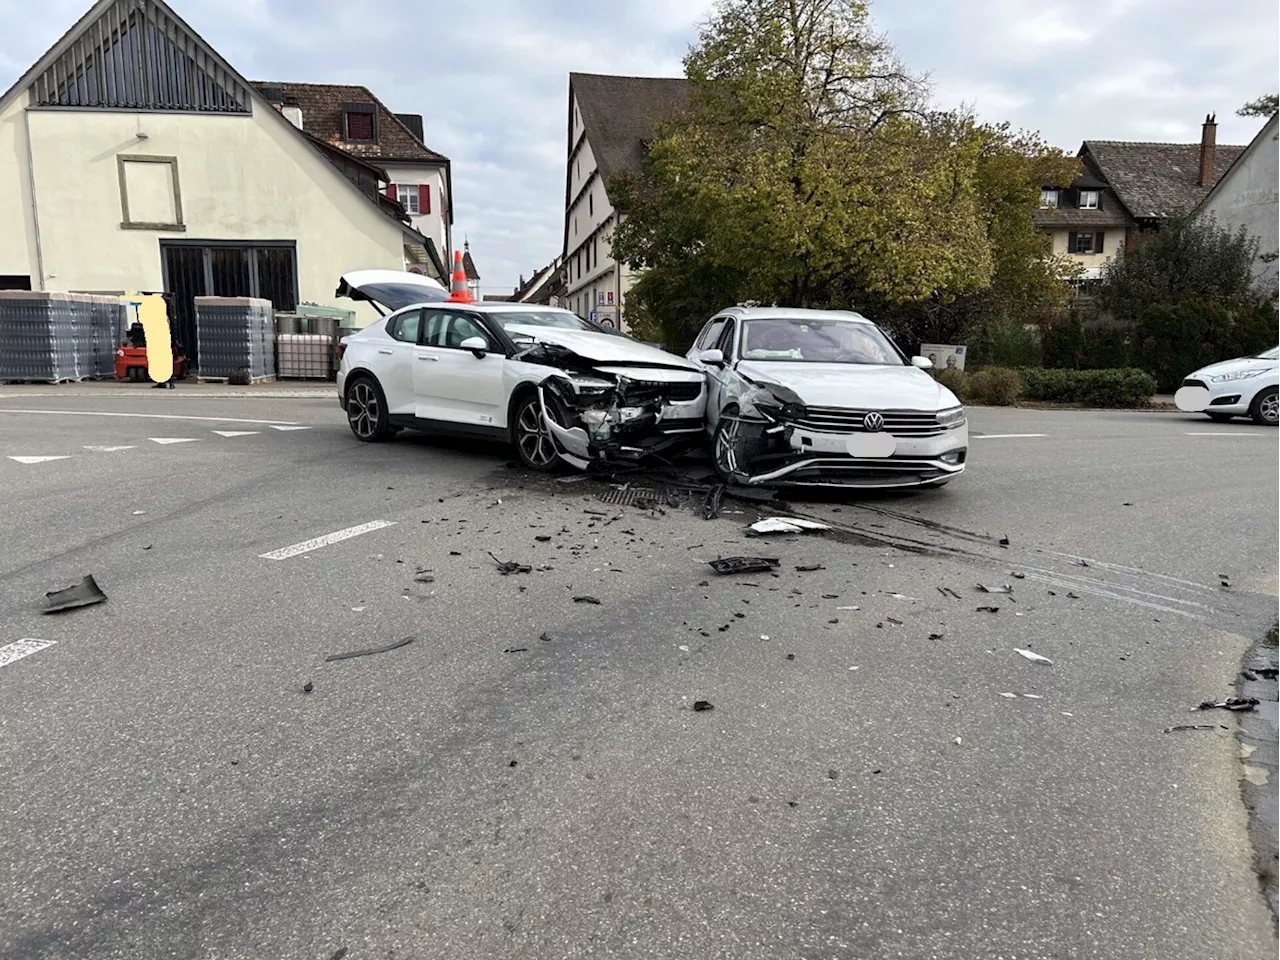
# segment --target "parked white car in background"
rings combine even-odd
[[[708,373],[707,428],[712,437],[713,461],[720,476],[740,483],[875,488],[942,486],[965,469],[968,441],[966,414],[955,395],[926,372],[933,364],[921,356],[909,360],[873,322],[854,312],[781,308],[731,307],[708,321],[687,356]]]
[[[511,441],[525,467],[550,471],[561,461],[582,469],[595,460],[634,459],[699,442],[703,431],[706,392],[703,372],[692,362],[618,334],[605,332],[565,310],[537,305],[503,302],[450,302],[440,284],[413,274],[381,270],[345,274],[337,294],[380,305],[393,312],[344,340],[336,387],[354,436],[367,443],[387,439],[401,429]]]
[[[1256,424],[1276,426],[1279,418],[1277,396],[1280,383],[1280,346],[1255,355],[1216,363],[1196,371],[1187,377],[1175,395],[1175,402],[1179,409],[1188,412],[1203,412],[1213,420],[1226,421],[1239,416],[1250,416]]]

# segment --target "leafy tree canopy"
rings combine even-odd
[[[1243,117],[1263,117],[1268,118],[1280,109],[1280,95],[1274,94],[1268,94],[1247,103],[1237,110],[1237,115]]]

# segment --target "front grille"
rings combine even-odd
[[[702,392],[703,384],[699,382],[691,382],[687,383],[676,383],[668,385],[666,395],[669,402],[689,402],[697,399]]]
[[[824,433],[840,433],[865,432],[863,421],[869,410],[832,407],[808,406],[804,417],[792,421],[803,429]],[[937,436],[946,432],[948,428],[937,423],[935,414],[931,412],[888,410],[880,412],[884,420],[882,431],[897,437],[915,437],[920,438]]]
[[[632,381],[625,386],[624,401],[625,405],[640,405],[659,402],[668,403],[695,401],[703,391],[703,383],[698,381],[669,383],[641,381]]]
[[[1184,380],[1182,386],[1185,387],[1194,387],[1208,389],[1207,385],[1202,381],[1195,379],[1189,378]]]

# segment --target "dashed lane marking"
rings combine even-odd
[[[23,658],[55,644],[56,641],[33,638],[24,638],[7,645],[0,647],[0,668],[9,665]]]
[[[50,461],[53,461],[70,458],[68,455],[59,455],[57,456],[10,456],[7,458],[23,464],[37,464]]]
[[[259,555],[260,558],[272,560],[283,560],[361,535],[376,530],[395,525],[395,522],[379,520],[361,524]]]
[[[310,429],[310,427],[301,425],[282,425],[270,424],[272,429],[280,431],[297,431]]]
[[[213,430],[212,432],[220,436],[227,438],[231,438],[252,435],[258,435],[261,431],[233,431]]]
[[[1030,433],[1028,434],[970,434],[971,439],[1009,439],[1032,438],[1042,438],[1048,435],[1040,433]]]
[[[0,407],[0,414],[56,415],[73,416],[87,416],[158,419],[228,423],[242,423],[292,426],[296,422],[286,421],[225,417],[119,412],[53,410],[43,409],[17,409]]]
[[[162,445],[173,444],[188,442],[198,442],[198,438],[183,438],[161,437],[152,437],[148,440]]]
[[[107,453],[120,451],[124,450],[135,449],[135,445],[106,446],[94,445],[86,445],[82,448],[94,452]]]

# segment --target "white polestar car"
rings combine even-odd
[[[1216,363],[1196,371],[1187,377],[1175,395],[1175,404],[1185,412],[1203,412],[1213,420],[1226,421],[1236,417],[1249,416],[1256,424],[1276,426],[1279,418],[1277,396],[1280,379],[1280,347],[1275,347],[1255,355]]]
[[[596,460],[635,459],[699,442],[703,429],[706,394],[705,378],[696,363],[594,325],[563,309],[523,303],[450,301],[442,287],[426,277],[392,271],[372,270],[344,274],[337,294],[383,306],[390,313],[343,341],[336,388],[353,434],[364,442],[386,440],[401,429],[511,441],[526,467],[546,471],[562,462],[583,469]]]
[[[711,436],[714,465],[722,477],[744,484],[882,488],[943,485],[965,470],[968,442],[966,415],[957,397],[925,371],[933,365],[926,357],[907,358],[876,325],[856,312],[781,308],[737,307],[724,310],[707,323],[688,355],[708,376],[707,429]]]

